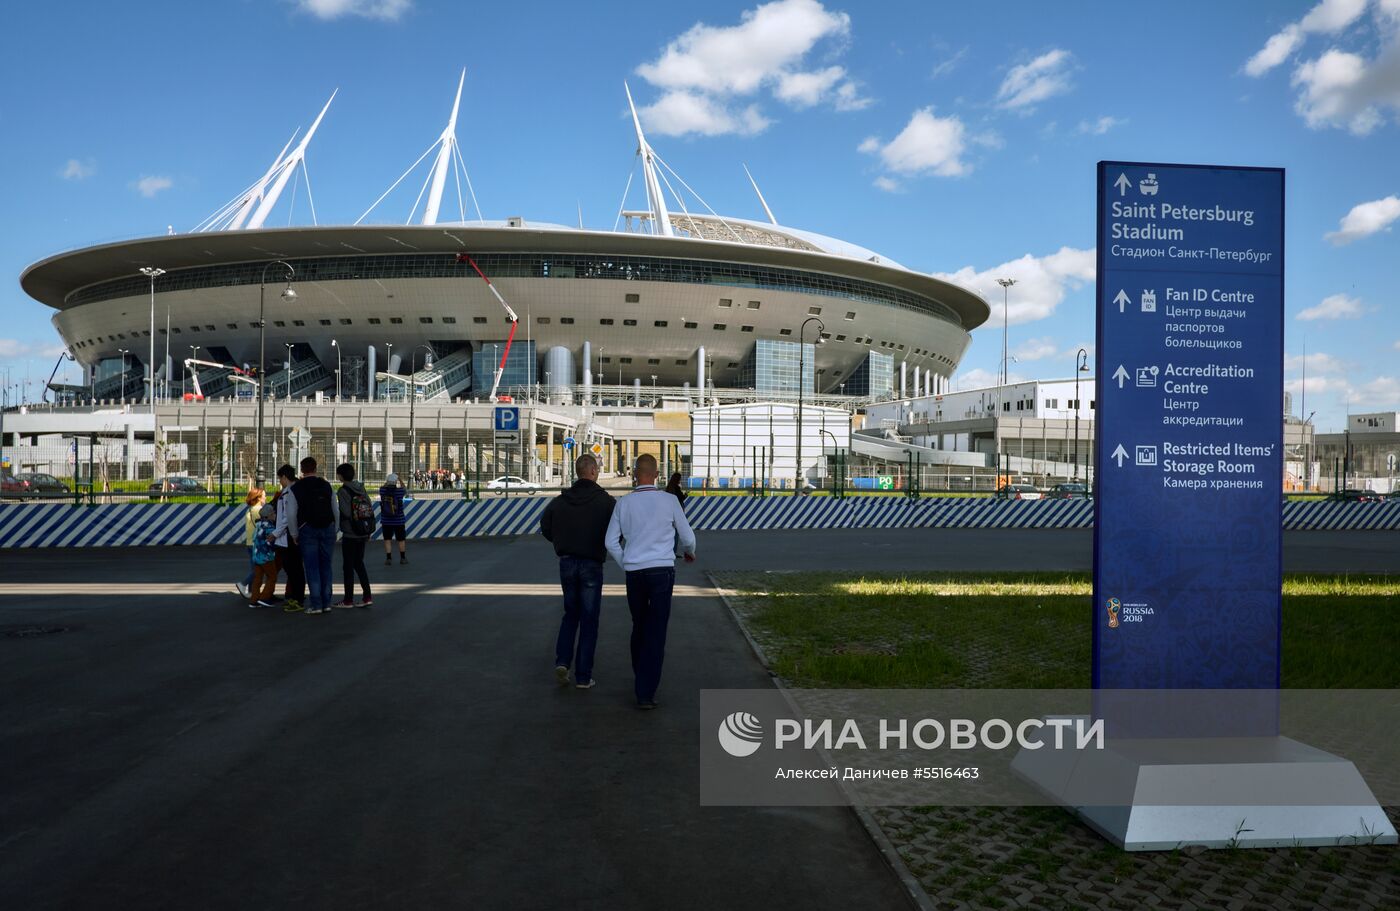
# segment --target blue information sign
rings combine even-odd
[[[519,407],[497,406],[494,410],[494,422],[493,427],[495,431],[504,432],[518,431],[520,427],[519,418]]]
[[[576,440],[571,436],[563,438],[563,447],[567,450],[572,449],[576,444]]]
[[[1281,577],[1284,172],[1276,169],[1100,162],[1098,171],[1095,567],[1093,629],[1093,685],[1100,688],[1273,688],[1279,684]]]

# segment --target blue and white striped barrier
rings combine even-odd
[[[1093,525],[1093,502],[1086,500],[1048,500],[1032,501],[961,497],[910,500],[900,496],[851,498],[772,496],[690,497],[685,508],[694,528],[709,531],[817,528],[1008,528],[1087,528]],[[244,507],[207,504],[152,504],[136,503],[78,507],[61,504],[0,504],[0,548],[193,545],[242,543]],[[409,534],[416,539],[534,534],[549,496],[471,500],[453,499],[408,500],[405,505]],[[1400,502],[1372,504],[1313,501],[1285,503],[1282,526],[1289,530],[1400,530]]]

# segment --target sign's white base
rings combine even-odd
[[[1074,813],[1116,846],[1128,851],[1174,850],[1188,845],[1215,848],[1397,844],[1397,832],[1351,761],[1285,737],[1107,741],[1102,751],[1022,750],[1013,762],[1014,773]],[[1075,805],[1087,793],[1129,794],[1132,802],[1114,806]],[[1300,794],[1322,805],[1298,805]]]

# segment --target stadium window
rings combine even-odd
[[[638,324],[636,319],[624,319],[623,324],[625,326],[629,326],[634,327]]]
[[[477,316],[473,318],[474,324],[484,324],[487,322],[487,318],[483,316]]]
[[[227,323],[227,328],[232,330],[236,330],[239,326],[235,323]]]
[[[841,342],[846,341],[846,336],[839,334],[835,336],[836,341]]]
[[[561,317],[560,323],[566,325],[571,325],[575,323],[575,319],[571,317]]]
[[[754,300],[750,300],[747,305],[748,309],[753,310],[759,310],[761,305],[760,301]]]
[[[424,316],[419,318],[420,324],[433,324],[433,318],[431,317]]]
[[[537,324],[542,325],[549,325],[551,322],[551,317],[537,317],[536,320]]]
[[[727,324],[721,323],[716,323],[712,325],[714,331],[725,331],[727,328]]]
[[[640,295],[635,293],[630,293],[625,295],[625,303],[640,303]]]
[[[820,315],[822,311],[822,308],[818,306],[811,306],[808,310],[809,315]]]
[[[654,327],[660,328],[664,328],[668,326],[668,321],[664,320],[655,320],[654,323]]]
[[[403,323],[403,318],[399,317],[390,317],[390,323],[395,325]]]
[[[340,318],[339,322],[341,326],[342,325],[352,325],[352,320],[348,318]]]
[[[445,324],[456,324],[456,318],[451,316],[445,316],[441,318],[441,322]]]
[[[180,334],[182,330],[178,327],[172,327],[171,331],[173,335],[174,334]],[[256,324],[250,324],[251,327],[256,328]]]
[[[208,331],[216,331],[216,327],[214,325],[210,325],[206,324],[204,328]]]
[[[791,328],[781,328],[780,331],[780,335],[789,336],[793,333]]]
[[[848,311],[845,315],[844,319],[848,321],[853,321],[856,317],[856,311]]]
[[[318,323],[322,326],[328,326],[332,325],[332,321],[329,319],[320,319]]]
[[[718,302],[718,306],[722,308],[731,308],[733,304],[732,299],[721,298]]]
[[[609,326],[614,325],[614,318],[601,318],[599,321],[600,325]]]
[[[1009,412],[1011,403],[1008,401],[1003,403],[1003,411]]]
[[[736,362],[728,362],[727,369],[735,369],[740,365]]]
[[[684,322],[684,329],[698,329],[698,323],[689,321]]]
[[[754,331],[754,327],[751,325],[745,325],[741,327],[741,332],[748,332],[752,333]]]
[[[831,334],[824,332],[819,334],[823,341],[831,340]]]
[[[1090,405],[1090,410],[1095,410],[1096,408],[1096,402],[1095,400],[1091,400]]]
[[[599,360],[601,364],[602,363],[611,363],[611,356],[600,356]]]
[[[649,358],[647,362],[649,366],[650,365],[660,365],[660,358]]]
[[[674,362],[676,366],[688,366],[688,360],[682,359],[678,359]]]
[[[368,323],[372,325],[381,325],[381,318],[371,317],[373,318],[368,318]]]
[[[621,364],[629,365],[633,362],[631,357],[622,357],[619,359]]]
[[[280,328],[285,328],[286,322],[282,320],[274,321],[274,326]]]

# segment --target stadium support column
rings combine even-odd
[[[901,360],[900,365],[900,372],[899,393],[901,398],[907,398],[907,361]]]
[[[375,401],[376,395],[376,383],[377,355],[375,346],[369,345],[367,351],[367,358],[368,374],[366,390],[366,400],[370,402]]]
[[[696,385],[699,392],[700,399],[702,406],[704,401],[704,394],[706,378],[705,373],[706,351],[704,346],[698,347],[697,368],[697,381]]]
[[[583,394],[583,403],[586,405],[591,403],[592,380],[591,361],[591,343],[586,340],[583,343],[583,361],[582,372]]]

